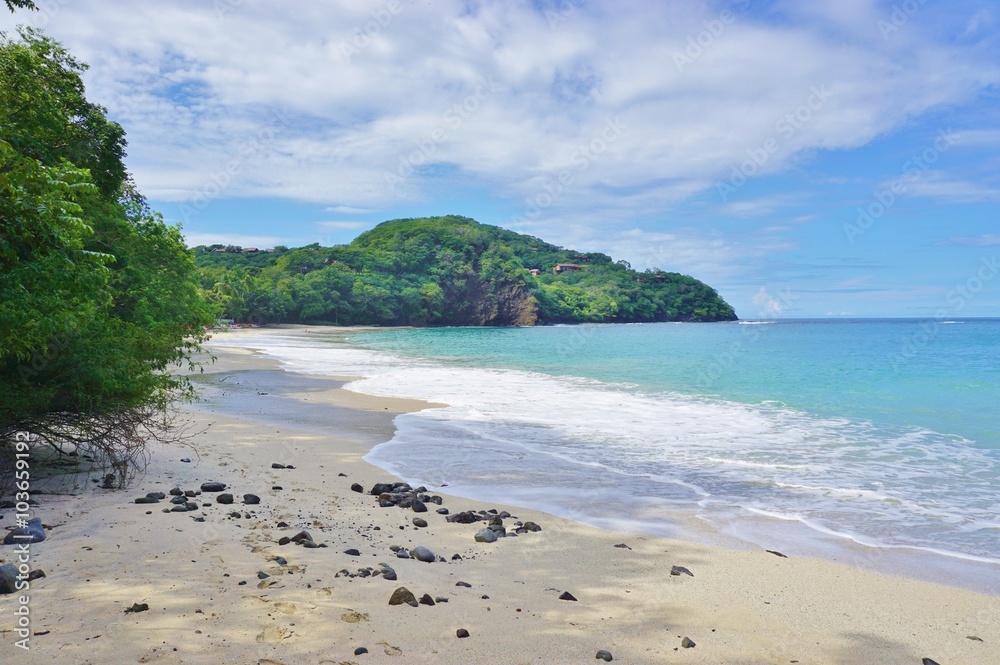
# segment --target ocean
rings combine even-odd
[[[280,330],[260,337],[218,336],[213,344],[254,347],[282,361],[289,372],[361,377],[346,388],[373,395],[418,398],[448,406],[398,416],[396,438],[375,448],[365,459],[414,483],[446,488],[450,494],[535,508],[598,526],[639,534],[690,539],[732,547],[776,549],[788,555],[819,556],[859,566],[1000,593],[1000,319],[910,320],[774,320],[761,321],[558,326],[527,328],[461,328],[360,330],[311,328],[309,334]]]

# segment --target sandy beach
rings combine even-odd
[[[116,663],[305,665],[359,663],[592,663],[601,649],[621,663],[788,664],[919,664],[926,658],[943,665],[1000,664],[1000,597],[803,558],[783,557],[764,551],[740,551],[602,530],[535,511],[450,497],[444,487],[418,493],[442,498],[419,514],[411,508],[381,507],[371,487],[400,480],[361,459],[371,447],[392,438],[394,416],[427,406],[420,402],[369,397],[341,389],[346,377],[306,377],[285,372],[273,361],[245,350],[208,346],[218,358],[198,380],[206,399],[185,409],[195,433],[187,446],[156,447],[145,475],[124,491],[101,490],[88,481],[59,485],[61,494],[38,494],[35,513],[49,527],[46,541],[31,546],[32,566],[45,572],[30,588],[31,651],[15,648],[15,595],[0,596],[0,662],[78,664]],[[473,538],[487,523],[450,523],[438,510],[510,512],[501,522],[509,534],[530,520],[542,528],[488,543]],[[236,499],[232,506],[217,503],[218,491],[191,497],[198,510],[171,513],[170,489],[197,490],[206,482],[223,482]],[[390,606],[389,599],[399,587],[444,603]],[[429,563],[397,556],[391,547],[430,549],[437,560]],[[278,543],[306,529],[320,548]],[[168,493],[158,504],[133,503],[151,491]],[[260,504],[243,504],[245,493],[258,495]],[[387,580],[380,563],[393,569],[397,580]],[[0,548],[0,559],[12,560],[12,548]],[[135,604],[148,604],[147,611],[125,612]],[[13,525],[9,509],[0,526]],[[675,565],[692,573],[670,574]]]

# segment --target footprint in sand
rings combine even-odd
[[[291,633],[288,629],[276,626],[272,626],[264,629],[261,633],[256,636],[256,643],[278,643],[287,638],[290,637]]]

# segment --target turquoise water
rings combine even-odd
[[[916,320],[888,320],[779,320],[757,323],[603,325],[484,329],[462,328],[401,330],[352,335],[352,341],[368,348],[410,356],[436,358],[455,365],[529,370],[554,375],[566,375],[630,384],[643,391],[673,391],[697,395],[711,395],[750,404],[774,402],[819,415],[862,419],[899,427],[922,427],[963,437],[968,445],[1000,450],[1000,319],[955,320],[946,324]]]
[[[360,377],[347,388],[368,394],[417,398],[445,405],[397,417],[395,438],[375,448],[366,459],[414,483],[446,488],[450,494],[531,507],[612,529],[760,547],[939,579],[1000,592],[1000,320],[913,321],[905,320],[779,321],[737,323],[601,325],[492,329],[475,328],[281,332],[244,342],[280,359],[290,371]]]

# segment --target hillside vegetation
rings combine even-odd
[[[217,245],[194,248],[203,290],[224,316],[240,322],[329,322],[334,324],[511,326],[549,323],[735,320],[736,314],[714,289],[689,276],[663,271],[636,272],[627,264],[600,253],[583,253],[558,247],[535,238],[458,216],[389,220],[358,236],[351,244],[324,248],[316,244],[294,249],[278,247],[271,251],[248,252],[242,248]],[[556,273],[553,269],[561,264],[574,264]]]

